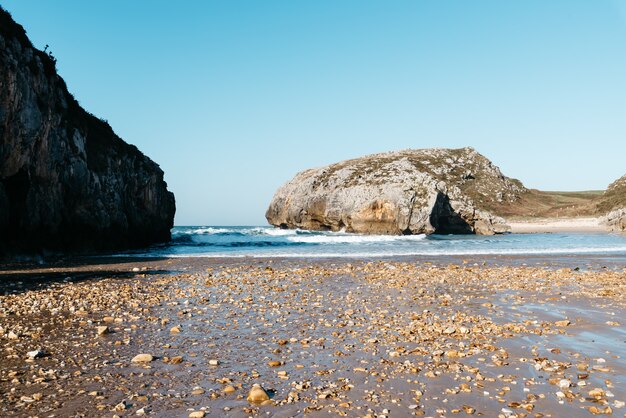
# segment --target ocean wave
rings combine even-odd
[[[259,235],[280,236],[290,236],[299,234],[303,233],[307,233],[310,231],[306,231],[298,229],[287,229],[273,228],[267,227],[265,228],[261,227],[253,228],[247,231],[251,234]]]
[[[583,248],[561,249],[547,249],[543,250],[535,249],[509,249],[497,250],[475,251],[468,250],[462,251],[412,251],[386,252],[376,251],[368,252],[364,251],[360,252],[283,252],[261,253],[244,252],[232,253],[211,253],[161,254],[161,256],[173,258],[240,258],[244,257],[257,258],[385,258],[419,256],[443,256],[502,255],[506,256],[527,255],[556,255],[579,254],[601,254],[626,253],[626,247],[618,247],[616,248]]]
[[[184,239],[177,243],[179,248],[204,248],[202,247],[211,248],[243,248],[247,247],[251,248],[270,247],[289,247],[307,245],[304,243],[293,243],[281,241],[258,240],[252,241],[232,241],[210,242],[200,242],[189,239],[190,240],[184,240]]]
[[[228,234],[236,232],[236,230],[227,228],[209,227],[198,227],[200,228],[186,229],[175,229],[172,233],[173,236],[180,235],[207,235],[224,234]]]
[[[323,235],[297,236],[291,236],[286,239],[292,242],[316,244],[332,244],[353,243],[351,244],[368,243],[399,242],[405,241],[409,242],[420,241],[426,238],[426,235],[402,235],[398,236],[392,235],[362,235],[339,233],[330,233]]]
[[[282,236],[289,236],[301,234],[309,234],[313,232],[299,229],[282,229],[271,227],[232,228],[214,227],[199,227],[186,229],[180,228],[175,228],[172,232],[172,236],[189,235],[223,235],[256,236],[261,235],[281,237]]]

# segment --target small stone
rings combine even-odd
[[[205,412],[203,411],[194,411],[189,414],[189,418],[201,418],[205,417]]]
[[[18,335],[12,331],[9,331],[8,336],[7,334],[8,339],[12,340],[16,340],[19,339]]]
[[[170,359],[170,363],[173,364],[179,364],[183,362],[183,357],[181,356],[175,356]]]
[[[260,403],[270,400],[269,396],[262,386],[258,384],[254,384],[251,389],[247,397],[247,401],[251,403]]]
[[[597,406],[592,406],[588,409],[591,414],[596,415],[611,415],[612,413],[612,409],[608,406],[601,408]]]
[[[472,407],[467,405],[463,405],[463,407],[462,407],[466,414],[474,414],[476,411],[476,409]]]
[[[96,327],[96,332],[98,336],[102,336],[110,333],[110,330],[108,326],[100,326]]]
[[[279,361],[269,361],[268,364],[270,367],[278,367],[282,365],[283,364]]]
[[[170,329],[170,333],[176,334],[181,332],[181,330],[182,330],[180,326],[175,326]]]
[[[449,358],[458,358],[459,356],[459,352],[456,350],[449,350],[445,352],[445,356]]]
[[[590,395],[588,396],[597,400],[600,400],[605,397],[605,392],[603,389],[599,388],[594,388],[587,393]]]
[[[216,366],[220,364],[220,362],[216,359],[210,359],[209,361],[209,365]]]
[[[569,388],[571,384],[570,380],[566,379],[562,379],[560,380],[559,380],[558,384],[557,384],[559,388],[564,389],[565,389]]]
[[[201,395],[205,393],[205,390],[203,388],[199,387],[194,387],[194,388],[191,393],[194,395]]]
[[[41,350],[34,350],[29,352],[28,351],[27,355],[30,359],[34,359],[44,357],[45,355],[45,353]]]
[[[450,335],[455,333],[456,332],[456,328],[451,326],[443,330],[443,334]]]
[[[126,402],[127,401],[123,401],[114,406],[113,410],[116,411],[120,411],[120,412],[125,410],[129,407],[128,406]]]
[[[560,320],[555,322],[555,325],[559,327],[564,327],[569,326],[571,322],[568,320]]]
[[[231,386],[233,385],[229,385],[225,387],[224,386],[223,392],[226,393],[232,393],[236,391],[235,387]]]
[[[143,353],[144,354],[139,354],[134,357],[131,361],[131,362],[136,363],[146,363],[150,362],[154,360],[154,358],[151,354],[147,354]]]

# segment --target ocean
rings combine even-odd
[[[173,229],[171,243],[150,247],[149,249],[126,253],[132,255],[163,257],[242,257],[365,258],[416,256],[431,256],[530,255],[589,255],[626,256],[626,235],[607,233],[554,233],[532,234],[507,234],[492,236],[458,235],[417,235],[399,236],[354,234],[342,232],[325,232],[298,230],[284,230],[266,226],[180,226]]]

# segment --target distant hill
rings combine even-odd
[[[596,205],[596,209],[599,214],[604,214],[613,210],[622,208],[626,208],[626,174],[609,185],[606,191],[598,199]]]

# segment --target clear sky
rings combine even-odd
[[[22,25],[37,48],[49,45],[61,74],[73,94],[87,110],[108,121],[118,134],[160,164],[177,201],[176,225],[265,224],[264,212],[276,188],[301,170],[375,152],[408,148],[472,146],[496,163],[506,175],[522,180],[526,186],[548,190],[602,189],[626,172],[626,0],[422,1],[242,1],[97,1],[0,0],[0,4]]]

